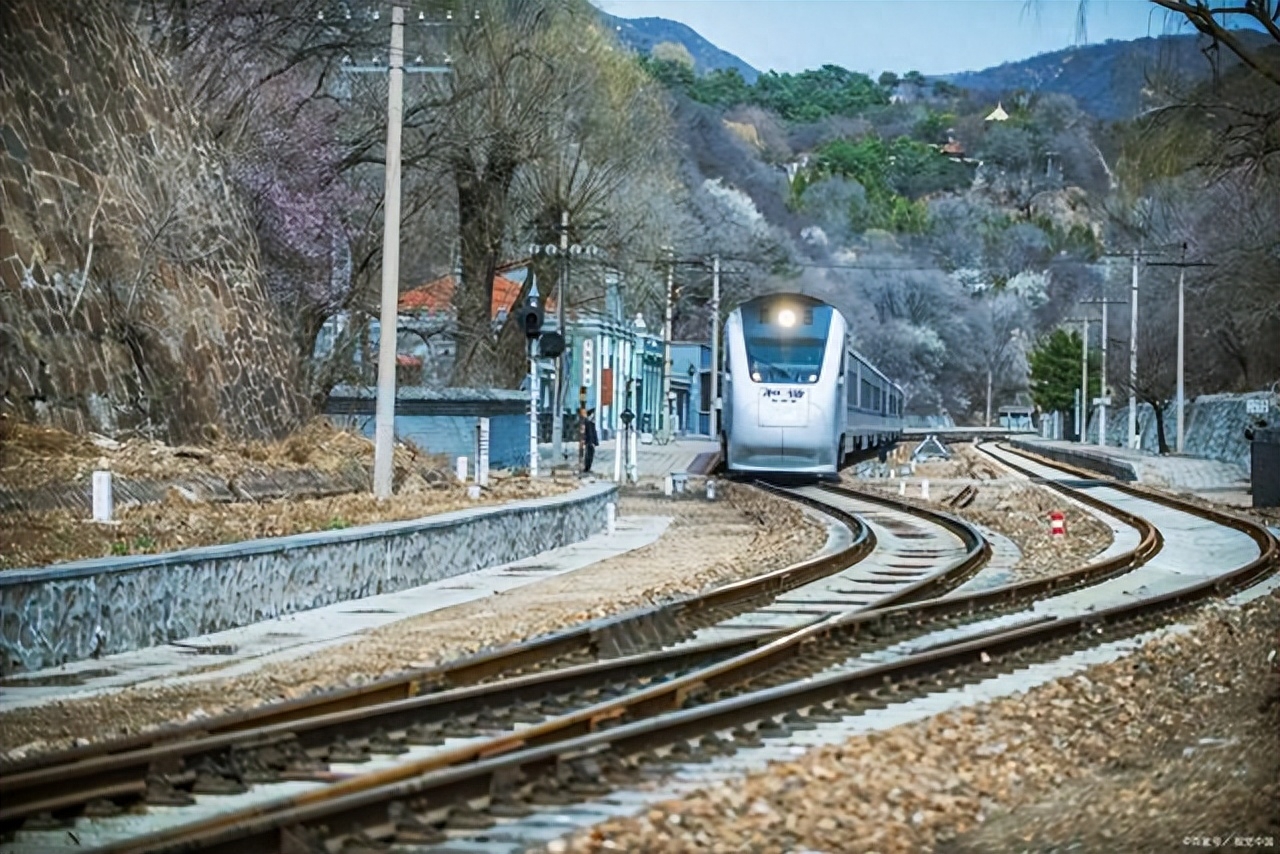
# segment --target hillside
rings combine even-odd
[[[696,73],[703,74],[713,70],[736,68],[747,83],[754,83],[760,72],[735,55],[719,48],[684,24],[663,18],[651,17],[630,19],[617,17],[601,12],[601,20],[614,31],[617,37],[624,45],[640,53],[647,54],[654,45],[664,42],[674,42],[683,45],[694,59]]]
[[[1143,108],[1144,91],[1150,79],[1174,74],[1185,80],[1197,80],[1208,76],[1212,69],[1202,50],[1208,43],[1208,39],[1195,33],[1124,41],[1110,41],[1052,52],[978,71],[947,75],[940,78],[966,89],[984,92],[1007,92],[1017,90],[1058,93],[1072,96],[1082,109],[1100,119],[1121,120],[1133,117]],[[1269,40],[1261,33],[1241,32],[1245,44],[1265,44]],[[1238,64],[1234,56],[1224,50],[1222,54],[1223,70]]]

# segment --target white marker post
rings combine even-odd
[[[606,505],[606,513],[607,533],[611,536],[616,532],[616,505],[611,502]]]
[[[921,498],[927,500],[929,499],[929,483],[928,479],[923,479],[921,482]]]
[[[468,478],[468,459],[464,456],[460,456],[456,458],[456,475],[459,482],[465,484]]]
[[[98,523],[111,523],[113,514],[112,475],[110,471],[94,471],[92,479],[93,499],[93,520]]]

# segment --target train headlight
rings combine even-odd
[[[761,376],[759,372],[752,372],[751,376],[754,382],[761,382]]]
[[[795,313],[791,309],[785,308],[780,310],[777,317],[779,325],[790,328],[795,325],[796,319]]]
[[[810,382],[816,382],[817,380],[817,375],[815,374],[810,374],[808,378],[809,383]]]

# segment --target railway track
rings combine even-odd
[[[990,547],[967,522],[866,496],[829,497],[788,493],[788,497],[816,508],[849,526],[848,542],[818,558],[658,608],[653,608],[395,679],[139,737],[92,746],[6,768],[0,780],[0,819],[12,827],[58,825],[53,814],[110,816],[132,800],[160,806],[190,805],[198,794],[241,795],[253,784],[287,781],[340,782],[348,773],[332,770],[368,760],[372,755],[403,753],[411,745],[435,747],[557,717],[662,680],[678,682],[685,675],[756,648],[793,629],[838,612],[927,598],[960,584],[986,561]],[[432,750],[424,763],[400,763],[405,776],[477,757],[475,753]],[[860,563],[876,550],[915,561],[887,571],[880,565],[864,572]],[[554,731],[559,738],[596,725],[598,715],[566,721]],[[879,518],[871,527],[863,524],[842,503]],[[631,715],[665,708],[657,698],[649,707],[634,706]],[[876,532],[886,539],[901,539],[896,550],[877,544]],[[927,553],[920,541],[948,546]],[[719,635],[711,639],[697,637],[700,627]],[[524,729],[521,743],[537,736]],[[496,742],[487,749],[511,749]]]
[[[613,786],[631,786],[671,765],[729,752],[787,732],[976,679],[1104,639],[1137,632],[1198,601],[1251,583],[1275,564],[1277,546],[1268,533],[1246,522],[1160,498],[1165,509],[1209,522],[1252,544],[1251,559],[1216,577],[1196,580],[1117,606],[1071,605],[1072,596],[1092,595],[1108,585],[1133,584],[1141,572],[1168,573],[1150,562],[1163,556],[1160,531],[1144,517],[1156,514],[1142,502],[1157,500],[1118,490],[1141,503],[1144,516],[1112,503],[1111,485],[1045,482],[1127,521],[1140,532],[1139,545],[1124,555],[1049,578],[963,596],[955,595],[870,610],[845,607],[795,627],[771,628],[753,638],[751,648],[734,647],[745,639],[710,636],[649,655],[648,663],[720,644],[717,654],[701,660],[680,659],[686,668],[640,686],[619,685],[617,697],[583,696],[595,702],[505,735],[434,753],[434,759],[396,766],[400,770],[369,773],[266,805],[102,849],[114,851],[268,851],[373,850],[385,841],[424,846],[504,820],[517,838],[520,816],[539,806],[600,796]],[[1001,456],[1001,462],[1042,479],[1038,463]],[[568,679],[567,671],[528,675],[519,679]]]

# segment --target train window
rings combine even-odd
[[[779,302],[762,305],[758,319],[743,316],[744,341],[751,377],[757,382],[789,384],[815,383],[820,376],[834,309],[825,305],[798,307]]]

